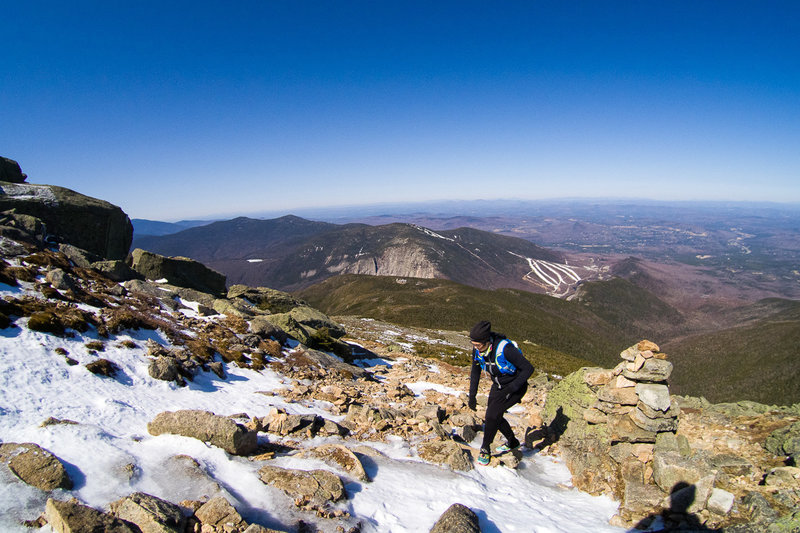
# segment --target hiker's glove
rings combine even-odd
[[[475,411],[477,406],[475,398],[469,398],[468,403],[468,408],[473,411]]]

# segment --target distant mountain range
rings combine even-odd
[[[240,283],[255,286],[266,286],[283,290],[296,290],[344,273],[448,279],[468,285],[487,288],[518,288],[540,292],[567,291],[596,273],[590,266],[566,265],[565,255],[538,246],[526,240],[469,228],[462,228],[436,232],[413,224],[397,223],[375,226],[364,224],[334,224],[310,221],[291,215],[269,220],[259,220],[242,217],[187,229],[170,235],[134,237],[134,246],[164,255],[191,257],[226,275],[230,284]]]

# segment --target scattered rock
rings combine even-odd
[[[460,503],[455,503],[448,508],[439,518],[430,531],[430,533],[480,533],[480,528],[479,519],[475,512]]]

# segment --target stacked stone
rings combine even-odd
[[[627,424],[624,419],[620,423],[620,415],[625,415],[645,434],[640,433],[637,438],[627,438],[622,440],[645,442],[655,442],[656,434],[664,432],[676,432],[678,424],[679,407],[672,402],[667,383],[673,367],[655,343],[644,340],[620,353],[623,360],[615,369],[599,373],[590,373],[586,376],[590,386],[602,385],[597,390],[598,401],[583,414],[586,421],[593,424],[607,423],[622,431]]]

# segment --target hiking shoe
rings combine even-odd
[[[496,452],[499,453],[503,453],[520,448],[521,444],[522,443],[518,442],[517,443],[513,445],[505,444],[501,445],[496,448]]]
[[[481,449],[478,455],[477,461],[478,463],[479,464],[484,466],[489,464],[491,457],[489,450]]]

